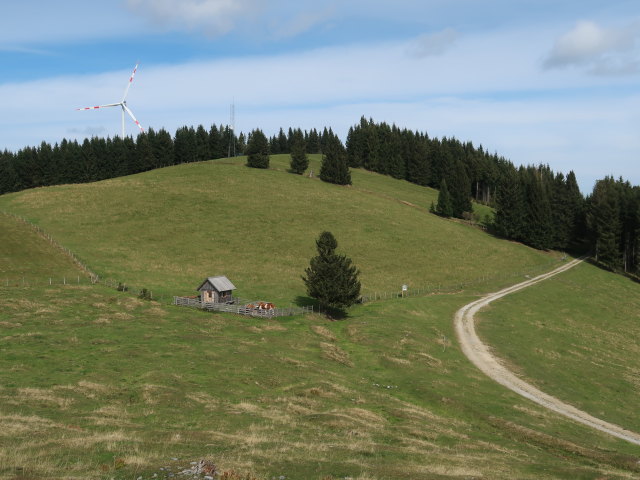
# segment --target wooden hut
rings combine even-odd
[[[214,277],[209,277],[203,281],[201,285],[197,289],[200,293],[202,303],[225,303],[233,301],[233,292],[236,288],[226,276],[216,276]]]

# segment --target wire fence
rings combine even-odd
[[[565,254],[563,257],[526,269],[515,272],[509,272],[504,274],[492,275],[488,275],[465,281],[449,283],[441,283],[414,288],[407,286],[406,290],[401,288],[394,291],[379,292],[379,291],[368,292],[360,296],[360,303],[367,303],[375,301],[401,298],[416,297],[431,295],[456,293],[474,287],[479,287],[486,284],[499,285],[503,283],[512,282],[516,279],[522,278],[526,279],[549,270],[554,266],[566,261],[567,257]]]
[[[43,238],[73,261],[82,271],[84,275],[71,275],[67,274],[46,276],[36,278],[24,276],[0,278],[0,286],[9,287],[25,287],[63,285],[90,285],[101,284],[114,289],[136,295],[141,298],[152,300],[162,303],[177,305],[175,298],[183,298],[164,294],[155,294],[151,290],[130,285],[124,282],[110,278],[101,278],[70,250],[59,243],[39,226],[25,218],[15,214],[2,211],[1,213],[12,217],[30,226]],[[392,291],[378,291],[368,292],[360,296],[359,303],[367,303],[375,301],[443,294],[449,294],[490,283],[494,285],[503,283],[511,283],[514,279],[531,277],[548,270],[567,259],[566,254],[562,257],[521,271],[495,275],[488,275],[469,280],[449,283],[441,283],[416,287],[407,286],[406,290],[400,289]],[[283,310],[292,311],[297,308],[301,311],[294,314],[310,313],[310,307],[291,307]],[[204,308],[210,310],[214,308]]]
[[[39,226],[35,224],[23,217],[10,212],[2,211],[2,213],[15,219],[31,227],[42,238],[46,240],[55,248],[61,251],[66,256],[72,260],[88,277],[90,280],[99,278],[90,268],[69,249],[57,242],[52,236]],[[63,284],[67,278],[63,276]],[[48,279],[52,281],[53,276]]]

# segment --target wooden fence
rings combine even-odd
[[[258,301],[250,301],[234,298],[234,303],[223,303],[201,302],[198,298],[181,297],[175,296],[173,304],[179,306],[197,308],[209,311],[225,312],[238,314],[248,316],[266,318],[302,315],[314,312],[314,306],[265,309],[248,308],[247,305],[255,305],[261,303]]]

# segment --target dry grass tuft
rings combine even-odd
[[[0,414],[0,436],[8,437],[10,438],[17,435],[21,435],[41,433],[45,430],[53,428],[57,426],[54,422],[46,418],[34,415],[26,416],[14,414],[10,415],[4,415]]]
[[[396,364],[401,365],[411,365],[412,362],[409,360],[396,357],[392,357],[386,354],[382,357],[389,361]]]
[[[19,388],[17,391],[18,397],[22,402],[29,403],[47,404],[56,406],[61,409],[66,409],[73,403],[73,399],[59,396],[55,394],[53,390],[34,388]]]
[[[338,346],[333,344],[322,342],[320,345],[322,350],[322,354],[324,358],[335,361],[341,364],[346,366],[353,367],[353,363],[350,359],[348,353],[343,350]]]
[[[429,366],[434,367],[441,367],[443,362],[439,359],[428,354],[423,352],[420,352],[415,355],[425,359]]]
[[[213,409],[217,407],[220,403],[219,399],[216,398],[205,392],[194,392],[186,395],[186,398],[203,406],[208,409]]]
[[[0,321],[0,327],[7,328],[17,328],[22,327],[22,324],[18,322],[14,322]]]
[[[335,335],[330,330],[323,326],[319,325],[313,325],[309,328],[315,333],[328,340],[334,342],[337,340]]]

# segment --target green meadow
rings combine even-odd
[[[364,292],[398,291],[403,284],[418,288],[440,284],[457,284],[543,266],[558,257],[508,242],[497,242],[478,228],[463,226],[428,213],[431,202],[437,199],[437,191],[363,171],[353,171],[353,188],[329,185],[314,177],[286,174],[288,155],[273,158],[270,171],[244,167],[244,158],[188,164],[91,184],[60,186],[21,192],[0,197],[0,209],[19,214],[42,227],[104,278],[111,278],[167,296],[191,294],[206,276],[227,275],[238,288],[238,295],[286,304],[293,303],[305,293],[300,277],[315,252],[315,240],[323,230],[330,230],[337,238],[340,251],[349,254],[360,269]]]
[[[498,346],[496,351],[513,369],[529,379],[541,389],[595,416],[640,432],[640,419],[637,414],[640,390],[640,285],[620,275],[614,275],[589,264],[583,264],[563,274],[498,301],[480,316],[480,333],[490,344]]]
[[[239,295],[293,303],[306,297],[300,276],[314,253],[317,234],[327,228],[337,236],[340,251],[348,254],[361,269],[365,290],[396,291],[404,283],[414,286],[476,282],[442,294],[374,302],[353,307],[345,320],[332,322],[319,315],[261,320],[174,307],[165,302],[147,302],[103,285],[0,285],[0,478],[138,479],[166,478],[202,459],[210,459],[221,468],[264,479],[372,479],[620,479],[640,476],[638,448],[559,417],[493,383],[473,367],[459,351],[452,327],[453,312],[479,295],[556,264],[561,254],[536,251],[515,243],[495,239],[477,227],[441,219],[427,212],[436,191],[362,171],[353,171],[353,187],[338,187],[287,173],[287,158],[273,157],[270,171],[248,170],[239,159],[189,164],[92,184],[51,187],[0,196],[0,209],[24,216],[46,230],[99,274],[169,295],[190,294],[204,277],[224,273],[239,287]],[[54,272],[82,275],[65,255],[15,218],[0,214],[2,272],[7,278],[46,277]],[[618,278],[588,266],[556,280],[581,287],[603,276],[612,291],[618,288]],[[634,426],[635,405],[629,393],[619,405],[607,407],[611,420]],[[522,371],[544,383],[543,388],[562,397],[564,387],[546,385],[561,380],[548,371]],[[633,373],[635,364],[633,352],[615,358],[626,370],[606,366],[601,376]],[[566,374],[588,379],[593,366],[579,361],[565,363]],[[504,357],[513,338],[492,338],[484,330],[494,322],[482,320],[482,331]],[[619,300],[605,311],[613,326],[628,304]],[[545,336],[535,329],[520,341],[530,347]],[[561,329],[566,342],[571,340],[579,318]],[[621,339],[617,336],[602,336],[602,353]],[[628,295],[638,294],[638,286],[624,279]],[[508,308],[509,296],[494,308]]]

